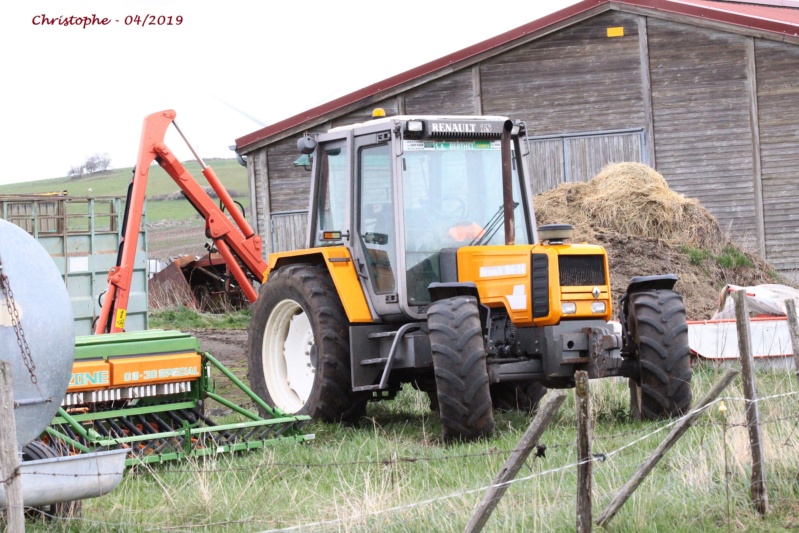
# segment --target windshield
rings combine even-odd
[[[409,305],[422,305],[430,302],[427,287],[431,281],[440,281],[440,270],[437,256],[442,249],[473,245],[505,245],[500,140],[437,141],[433,140],[403,140],[402,180],[408,299]],[[515,231],[517,243],[528,243],[529,239],[521,199],[518,175],[514,157],[513,174],[513,196],[515,204]]]

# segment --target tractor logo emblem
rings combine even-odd
[[[598,299],[600,295],[600,290],[599,288],[595,286],[592,290],[591,293],[595,299]]]

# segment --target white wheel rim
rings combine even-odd
[[[265,381],[269,394],[276,407],[287,413],[295,413],[301,410],[308,400],[313,386],[316,370],[312,363],[311,354],[314,344],[313,332],[309,319],[299,304],[292,300],[283,300],[277,304],[270,315],[265,328],[262,347],[262,359]]]

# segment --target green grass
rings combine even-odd
[[[752,262],[742,251],[735,247],[731,246],[726,246],[722,251],[720,255],[716,256],[709,250],[695,248],[684,244],[681,248],[681,252],[687,255],[691,264],[700,265],[706,260],[714,260],[719,267],[733,270],[740,267],[745,267],[750,268],[754,266]]]
[[[128,167],[89,175],[76,180],[71,180],[66,177],[11,184],[0,185],[0,194],[28,194],[67,190],[70,196],[125,196],[132,176],[132,168]],[[238,163],[236,159],[208,159],[205,163],[212,168],[223,184],[228,190],[233,190],[241,196],[247,196],[247,170]],[[154,165],[150,168],[147,186],[147,195],[152,196],[171,193],[180,190],[167,173],[158,165]],[[208,185],[200,170],[199,164],[194,161],[182,162],[188,172],[203,186]]]
[[[74,531],[131,531],[154,530],[201,531],[256,531],[301,526],[300,531],[382,531],[393,532],[462,531],[487,487],[527,428],[531,417],[520,413],[497,414],[495,435],[490,440],[446,446],[439,439],[441,428],[437,415],[429,410],[425,395],[406,387],[394,401],[370,404],[366,418],[357,426],[316,423],[308,428],[317,438],[307,445],[280,445],[263,451],[168,464],[128,471],[118,489],[102,498],[84,501],[83,519],[70,524]],[[748,435],[745,426],[740,378],[725,392],[728,426],[725,433],[717,404],[711,407],[663,459],[609,525],[607,531],[782,531],[799,527],[799,486],[796,479],[799,451],[797,396],[764,400],[760,405],[766,454],[771,512],[763,519],[754,512],[749,497]],[[545,457],[529,459],[487,523],[485,531],[574,531],[575,520],[576,468],[574,392],[567,391],[567,401],[541,439],[546,448]],[[627,419],[628,390],[624,379],[591,381],[593,452],[605,458],[594,463],[594,515],[595,519],[667,433],[666,422],[632,422]],[[797,391],[795,376],[789,372],[758,372],[758,388],[761,396]],[[702,396],[724,371],[702,365],[694,371],[694,398]],[[730,522],[727,518],[726,488],[730,488]]]
[[[251,319],[251,311],[247,309],[219,314],[203,313],[183,306],[156,311],[151,311],[149,317],[150,327],[154,329],[170,329],[185,330],[208,329],[246,329]]]
[[[714,257],[710,251],[696,248],[686,245],[681,246],[681,251],[685,254],[689,256],[689,260],[691,264],[697,265],[701,265],[704,260]]]
[[[752,262],[743,252],[736,248],[728,246],[723,249],[722,254],[716,257],[717,264],[723,268],[732,269],[740,267],[746,267],[750,268],[754,266]]]

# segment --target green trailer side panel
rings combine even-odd
[[[107,273],[115,265],[121,236],[121,226],[125,197],[74,197],[60,196],[0,196],[0,217],[19,226],[34,236],[52,258],[63,278],[72,302],[76,335],[87,335],[93,333],[94,323],[100,312],[100,295],[108,289]],[[126,331],[146,330],[148,326],[147,247],[146,222],[143,218],[135,259],[126,322]]]

